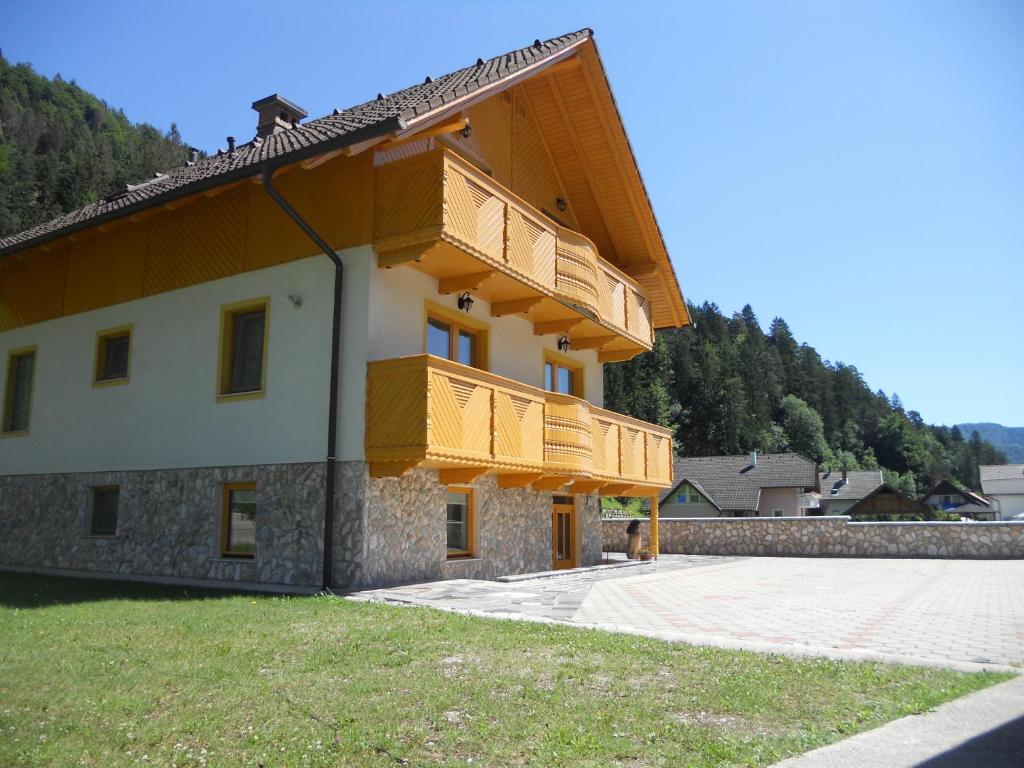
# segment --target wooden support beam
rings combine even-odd
[[[494,317],[499,317],[507,315],[526,313],[544,300],[545,296],[535,296],[521,299],[492,303],[491,308],[491,315]]]
[[[489,278],[496,274],[495,270],[488,270],[486,271],[473,273],[447,278],[439,279],[438,284],[438,291],[442,294],[448,294],[477,289]]]
[[[608,336],[603,336],[584,338],[571,338],[571,348],[577,350],[600,349],[610,343],[615,341],[620,337],[613,335]]]
[[[576,54],[552,65],[544,69],[541,74],[545,76],[578,69],[581,63],[580,55]]]
[[[488,467],[475,467],[464,467],[443,469],[439,470],[439,480],[441,484],[448,485],[470,483],[488,470]]]
[[[627,264],[620,267],[629,277],[637,278],[650,276],[658,273],[659,269],[657,264],[653,262],[638,262],[640,263]]]
[[[420,261],[429,244],[417,244],[410,246],[380,253],[378,257],[378,267],[382,269],[389,269],[395,266]]]
[[[570,477],[558,476],[546,476],[532,482],[532,488],[536,491],[552,491],[560,489],[568,483],[571,479]]]
[[[602,490],[603,495],[612,496],[624,496],[629,494],[625,493],[633,488],[633,484],[623,483],[607,483]]]
[[[576,493],[588,494],[596,492],[602,489],[607,483],[607,481],[599,480],[576,480],[571,487],[571,492]]]
[[[545,335],[557,333],[565,334],[570,332],[579,325],[583,323],[586,318],[578,317],[571,317],[558,320],[538,322],[534,324],[534,331],[535,335]]]
[[[524,473],[522,474],[506,474],[498,476],[498,483],[499,487],[504,489],[519,488],[525,488],[535,481],[543,477],[543,473]]]
[[[469,118],[461,114],[457,114],[433,126],[428,127],[420,131],[391,140],[384,144],[380,149],[388,149],[414,141],[422,140],[430,137],[448,134],[463,130],[469,123]]]
[[[416,466],[418,462],[369,462],[369,475],[376,478],[385,477],[397,477],[402,475],[408,470]]]
[[[633,349],[602,351],[598,351],[598,358],[599,362],[604,363],[620,362],[629,360],[644,351],[642,348],[631,348]]]
[[[317,167],[338,157],[347,153],[347,148],[344,148],[313,157],[301,163],[300,167],[304,170],[309,170]]]
[[[659,557],[659,549],[660,545],[659,538],[659,509],[660,493],[656,493],[651,498],[651,506],[649,518],[649,547],[652,551],[655,558]]]

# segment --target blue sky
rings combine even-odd
[[[684,291],[693,302],[713,301],[730,314],[750,302],[765,327],[778,314],[825,358],[857,365],[872,388],[894,393],[934,424],[984,420],[1024,426],[1024,3],[1013,0],[858,2],[504,3],[301,2],[16,2],[0,0],[0,46],[8,60],[31,62],[41,73],[75,80],[136,120],[167,128],[174,120],[187,141],[209,151],[223,145],[227,134],[249,139],[256,125],[250,102],[277,90],[317,116],[531,42],[585,26],[592,27]]]

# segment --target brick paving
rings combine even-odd
[[[569,573],[563,576],[504,584],[494,582],[455,580],[355,593],[354,598],[423,605],[487,614],[560,621],[710,645],[826,655],[841,658],[880,658],[955,666],[963,663],[1024,666],[1024,561],[702,557],[698,556],[665,556],[656,563],[620,570]]]

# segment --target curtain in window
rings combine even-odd
[[[10,384],[13,393],[10,402],[10,411],[6,431],[14,432],[28,430],[31,387],[35,355],[30,353],[15,357],[12,363],[11,380]]]
[[[261,310],[237,314],[233,318],[231,392],[244,392],[260,390],[262,386],[263,353],[265,325],[265,311]]]

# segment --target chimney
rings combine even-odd
[[[236,153],[235,136],[227,136],[226,139],[228,147],[228,155],[234,156]]]
[[[842,484],[846,484],[847,482],[848,470],[844,468],[842,471]]]
[[[291,129],[303,119],[307,117],[307,112],[300,107],[275,93],[262,99],[253,102],[251,106],[259,114],[256,137],[263,138],[279,132]]]
[[[757,465],[757,451],[749,451],[749,466],[754,467]]]
[[[199,150],[194,147],[189,147],[189,157],[188,164],[190,165],[194,164],[198,161],[199,157]]]

